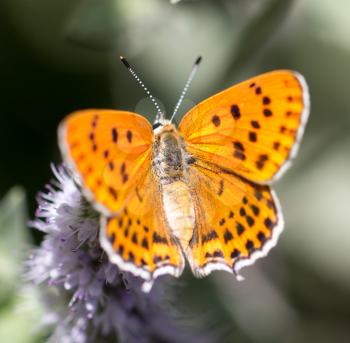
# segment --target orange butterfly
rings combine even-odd
[[[274,71],[258,76],[227,89],[203,101],[186,114],[177,129],[171,121],[165,119],[155,101],[126,60],[121,59],[150,96],[159,111],[153,126],[143,117],[135,113],[112,110],[92,109],[75,112],[67,117],[61,124],[59,130],[59,143],[65,161],[80,178],[84,195],[101,214],[100,240],[111,261],[121,268],[145,279],[143,290],[149,291],[155,278],[163,274],[180,276],[184,268],[184,255],[188,260],[195,276],[206,276],[214,270],[225,270],[238,276],[238,270],[263,256],[275,245],[283,227],[283,218],[278,200],[268,185],[284,172],[297,151],[309,113],[309,96],[306,82],[300,74],[286,70]],[[175,114],[200,62],[200,57],[196,62],[174,113]]]

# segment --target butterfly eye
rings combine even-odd
[[[162,124],[158,122],[154,123],[152,127],[153,129],[154,130],[161,126]]]

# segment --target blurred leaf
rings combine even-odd
[[[235,48],[237,52],[229,69],[229,70],[234,72],[241,68],[254,57],[256,56],[256,52],[260,50],[271,38],[274,33],[279,31],[278,29],[287,16],[289,11],[295,0],[286,0],[282,1],[278,0],[271,0],[257,13],[256,17],[250,20],[248,24],[243,30],[239,38],[239,42]]]
[[[22,260],[29,237],[26,232],[26,226],[27,218],[25,196],[24,190],[19,187],[15,187],[5,196],[0,205],[0,230],[1,234],[0,247],[0,304],[9,300],[9,297],[14,291],[15,286],[20,278]]]
[[[120,17],[119,19],[118,12],[117,1],[113,0],[87,0],[82,2],[73,13],[67,23],[65,30],[65,34],[68,39],[80,45],[93,49],[103,50],[110,49],[116,46],[121,26]]]
[[[42,342],[42,333],[39,333],[38,323],[42,315],[42,311],[36,294],[33,288],[26,289],[26,293],[15,297],[12,306],[6,307],[0,311],[0,342],[27,343]]]
[[[34,288],[26,288],[24,294],[23,287],[22,266],[25,253],[28,247],[29,237],[26,230],[27,216],[27,211],[25,193],[23,189],[19,187],[13,187],[7,194],[1,202],[0,207],[0,228],[1,232],[0,249],[0,335],[0,342],[30,343],[38,341],[33,332],[38,322],[40,309],[40,305],[34,292]]]

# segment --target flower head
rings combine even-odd
[[[157,283],[151,293],[147,295],[140,290],[142,281],[126,273],[121,273],[115,265],[111,264],[99,244],[99,215],[82,196],[78,185],[64,167],[52,168],[57,179],[46,186],[47,191],[38,194],[38,207],[35,220],[30,223],[35,228],[45,233],[44,239],[39,247],[33,250],[27,264],[27,275],[30,280],[41,287],[48,313],[44,319],[44,324],[52,324],[56,327],[48,342],[72,343],[109,342],[117,336],[121,342],[179,342],[193,340],[188,330],[179,327],[172,315],[164,307],[164,285]]]

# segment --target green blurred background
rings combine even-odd
[[[78,109],[93,107],[117,108],[138,112],[153,120],[155,113],[150,102],[120,62],[119,54],[127,57],[168,113],[172,111],[193,62],[199,54],[203,56],[203,62],[181,109],[181,115],[194,104],[235,82],[266,71],[281,68],[295,69],[305,76],[310,88],[312,111],[300,152],[292,168],[275,187],[281,200],[287,225],[278,245],[268,256],[243,272],[246,282],[238,283],[228,273],[218,272],[203,280],[196,280],[189,271],[179,283],[175,299],[179,306],[205,322],[205,328],[222,333],[221,342],[350,342],[350,95],[350,2],[346,0],[243,0],[181,1],[174,5],[165,0],[0,0],[0,86],[1,146],[0,193],[2,200],[0,210],[0,341],[19,343],[40,342],[40,333],[34,331],[40,311],[31,290],[23,292],[20,262],[29,244],[41,240],[26,227],[26,220],[34,215],[36,194],[51,177],[50,162],[60,162],[56,139],[56,129],[59,122],[66,114]]]

